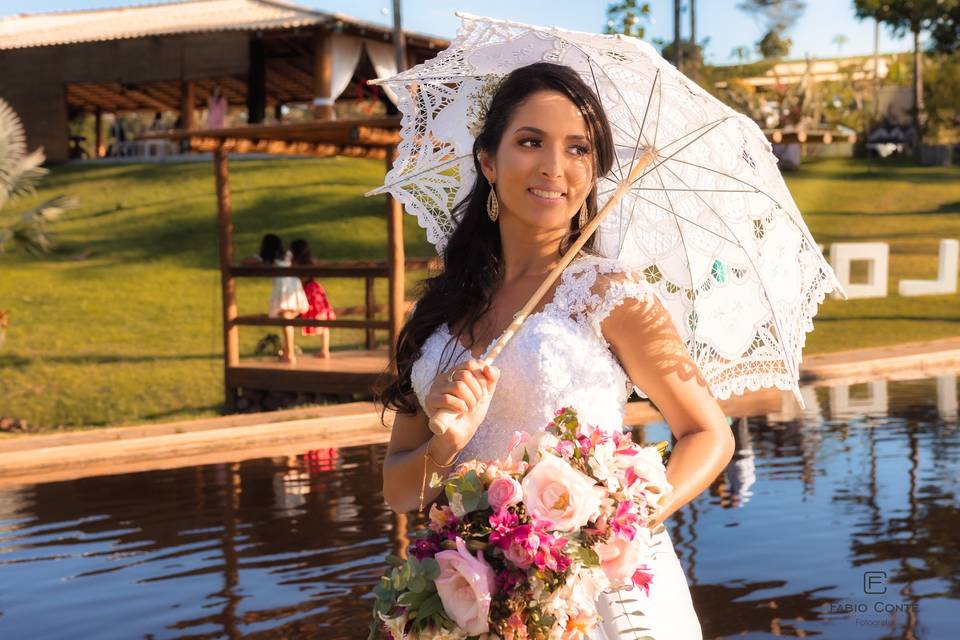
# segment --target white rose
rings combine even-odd
[[[596,485],[595,480],[570,466],[567,462],[551,454],[543,454],[538,462],[521,481],[527,513],[539,519],[551,522],[551,529],[558,531],[574,531],[586,525],[598,512],[601,500],[605,495],[604,489]]]

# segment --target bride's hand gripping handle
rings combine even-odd
[[[500,371],[485,360],[472,359],[436,377],[425,400],[425,410],[430,419],[430,429],[444,440],[450,449],[457,452],[464,448],[484,419],[500,376]]]

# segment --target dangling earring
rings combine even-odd
[[[499,204],[494,187],[494,183],[490,182],[490,190],[489,192],[486,206],[488,215],[491,221],[496,222],[499,215]]]
[[[582,230],[586,225],[588,221],[589,213],[586,201],[585,200],[579,211],[578,224],[578,229]]]

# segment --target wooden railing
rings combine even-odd
[[[228,272],[231,277],[267,278],[279,277],[318,278],[363,278],[365,282],[365,304],[346,307],[334,307],[338,320],[327,320],[271,318],[265,314],[238,316],[232,321],[232,326],[277,326],[322,327],[365,330],[365,349],[374,349],[376,345],[375,330],[390,330],[389,320],[375,320],[376,313],[388,311],[387,305],[375,303],[375,278],[389,278],[387,261],[316,262],[313,266],[297,266],[285,267],[250,265],[233,265]],[[437,257],[425,259],[405,259],[405,269],[425,269],[436,270],[440,268],[440,261]],[[364,319],[340,319],[338,317],[363,314]],[[413,304],[408,300],[404,305],[405,313]]]

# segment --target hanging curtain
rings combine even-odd
[[[335,100],[344,92],[355,72],[359,61],[363,46],[363,40],[359,38],[337,34],[331,34],[332,77],[331,84],[331,96],[316,96],[313,101],[314,106],[333,106]]]
[[[394,48],[392,44],[367,40],[365,43],[367,53],[371,61],[378,78],[382,78],[392,76],[398,73],[396,63]],[[380,85],[380,87],[391,101],[395,104],[397,103],[397,95],[388,85]]]

